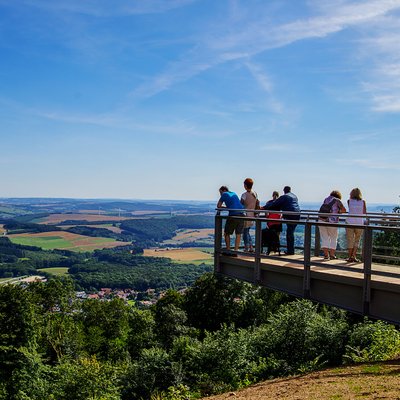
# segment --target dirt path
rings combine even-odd
[[[241,390],[204,398],[208,400],[221,400],[225,399],[244,400],[263,400],[270,399],[279,400],[283,399],[288,400],[321,400],[328,399],[332,400],[363,399],[400,399],[400,360],[388,361],[390,362],[366,364],[325,370],[298,377],[276,379],[263,382]]]

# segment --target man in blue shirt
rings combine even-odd
[[[283,190],[284,194],[275,200],[270,201],[261,209],[272,210],[278,210],[294,212],[300,212],[300,209],[297,196],[291,192],[291,188],[289,186],[285,186]],[[286,223],[286,229],[287,255],[294,255],[294,232],[297,225],[295,222]],[[287,220],[296,221],[300,220],[300,215],[291,213],[287,214],[283,213],[282,217]]]
[[[222,208],[224,203],[226,207],[229,211],[229,215],[226,221],[224,232],[224,236],[227,250],[230,251],[230,237],[235,231],[235,251],[238,251],[244,226],[244,220],[240,219],[232,218],[229,217],[236,216],[244,216],[243,205],[242,205],[239,198],[236,193],[229,191],[228,187],[222,185],[219,190],[220,194],[220,198],[217,204],[217,208]]]

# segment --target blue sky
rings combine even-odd
[[[219,186],[224,184],[241,194],[245,177],[253,177],[260,198],[267,200],[272,192],[290,184],[301,201],[320,201],[333,189],[341,190],[345,200],[353,187],[360,187],[367,202],[399,204],[400,134],[400,0],[230,0],[0,0],[0,197],[53,197],[208,200],[217,199]]]

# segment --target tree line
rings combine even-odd
[[[305,300],[296,300],[286,295],[207,273],[202,276],[184,294],[171,290],[150,309],[139,309],[116,298],[108,302],[96,300],[77,301],[74,296],[74,286],[71,280],[52,279],[47,284],[35,283],[25,288],[17,285],[0,285],[0,399],[107,400],[159,399],[172,400],[194,399],[203,396],[237,389],[261,380],[311,371],[322,366],[337,365],[348,362],[385,360],[397,356],[400,348],[400,335],[393,325],[365,320],[336,309],[317,305]]]

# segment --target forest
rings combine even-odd
[[[69,275],[58,279],[48,274],[48,282],[25,285],[0,285],[0,400],[73,400],[175,400],[194,399],[245,387],[261,380],[305,373],[325,367],[353,363],[388,360],[400,356],[400,332],[395,326],[379,321],[374,321],[334,308],[313,303],[246,283],[214,275],[206,265],[175,264],[167,259],[142,257],[143,244],[154,240],[151,235],[158,231],[160,237],[170,237],[172,230],[162,221],[158,227],[151,221],[146,228],[141,218],[125,222],[124,230],[142,240],[127,247],[83,253],[58,250],[44,251],[37,247],[13,244],[7,237],[0,237],[0,277],[8,277],[35,274],[37,269],[64,266],[69,268]],[[168,290],[153,306],[144,309],[115,297],[107,302],[95,299],[80,300],[76,296],[76,290],[96,291],[102,287]],[[375,243],[385,252],[399,255],[400,233],[381,232],[376,234]],[[171,217],[174,229],[184,228],[189,219]],[[207,217],[195,227],[207,227],[211,220]]]
[[[34,275],[38,273],[37,269],[41,269],[41,274],[47,275],[44,269],[55,267],[68,267],[70,276],[73,280],[77,290],[95,291],[103,287],[118,288],[122,289],[129,288],[139,291],[145,291],[151,288],[159,291],[171,288],[178,289],[188,287],[205,272],[210,271],[212,267],[205,265],[195,266],[191,264],[179,263],[174,263],[165,258],[141,256],[143,249],[134,245],[111,249],[97,250],[91,253],[80,253],[61,250],[44,251],[38,247],[18,245],[13,243],[6,237],[0,237],[0,278],[10,278],[28,275]]]
[[[308,372],[322,367],[348,363],[391,359],[399,355],[400,335],[394,326],[381,322],[372,322],[336,309],[318,305],[244,283],[219,277],[211,273],[205,273],[184,294],[171,290],[150,309],[139,309],[118,299],[108,301],[90,300],[80,301],[75,298],[73,281],[69,279],[52,279],[45,283],[35,283],[24,287],[20,285],[0,285],[0,399],[109,400],[159,399],[172,400],[194,399],[208,395],[237,389],[265,379]]]

